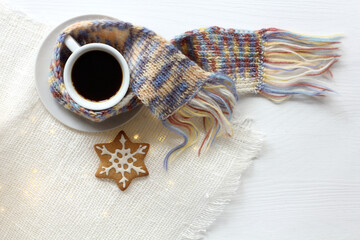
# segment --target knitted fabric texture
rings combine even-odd
[[[218,27],[212,27],[208,28],[203,28],[187,32],[184,34],[175,38],[171,42],[186,55],[204,69],[209,72],[221,72],[236,80],[238,94],[247,94],[255,93],[257,88],[257,84],[261,81],[262,71],[264,67],[263,58],[263,41],[261,32],[257,31],[248,31],[231,29],[226,29]]]
[[[141,102],[149,107],[150,111],[156,115],[159,119],[163,120],[167,118],[171,115],[179,108],[193,98],[203,85],[211,80],[216,75],[205,71],[182,53],[166,40],[148,29],[123,22],[115,21],[83,21],[70,26],[60,35],[54,53],[54,58],[51,64],[49,82],[51,91],[54,97],[66,108],[91,120],[97,121],[101,121],[117,114],[131,110]],[[99,111],[95,111],[88,109],[82,107],[72,100],[65,87],[62,75],[65,63],[71,53],[64,44],[65,37],[70,34],[81,45],[97,42],[105,43],[117,49],[124,57],[129,65],[130,73],[130,83],[132,92],[127,95],[125,99],[115,106],[105,110]]]
[[[306,35],[275,28],[270,28],[253,31],[240,30],[231,28],[227,29],[219,27],[211,27],[209,28],[202,28],[187,32],[174,38],[171,42],[186,55],[204,69],[210,72],[221,72],[232,78],[236,83],[236,89],[239,94],[260,94],[274,101],[283,101],[294,95],[323,96],[333,91],[325,85],[325,80],[332,77],[330,69],[333,64],[337,62],[340,55],[337,53],[341,35],[323,36]]]
[[[183,69],[192,66],[192,71],[202,79],[206,78],[205,73],[201,71],[195,66],[194,62],[207,72],[220,72],[227,75],[235,81],[237,94],[255,94],[259,93],[275,101],[281,101],[298,94],[324,96],[331,91],[322,80],[332,76],[330,68],[340,56],[336,51],[338,50],[339,36],[320,37],[299,34],[274,28],[251,31],[240,30],[231,28],[227,29],[216,27],[202,28],[187,32],[174,38],[171,43],[193,62],[187,60],[163,39],[149,30],[141,27],[134,27],[129,23],[106,21],[93,21],[74,24],[65,30],[59,37],[54,53],[54,59],[51,64],[50,79],[50,88],[53,95],[64,107],[76,113],[93,121],[102,121],[110,117],[133,109],[141,103],[140,99],[147,105],[161,101],[155,93],[164,82],[170,82],[167,78],[178,78],[189,74],[191,70],[181,75]],[[130,66],[133,92],[128,93],[126,97],[114,107],[100,111],[94,111],[82,107],[72,100],[64,86],[62,76],[64,64],[71,53],[64,45],[64,38],[70,33],[81,44],[96,42],[105,43],[114,47],[124,54]],[[168,109],[161,106],[163,113],[154,105],[150,105],[150,110],[163,118],[176,108]],[[180,104],[187,101],[190,97],[189,90],[189,92],[177,95],[182,101]],[[149,82],[148,73],[154,78],[153,87],[147,88]],[[203,80],[194,80],[191,87],[203,84]],[[177,90],[181,91],[186,83],[178,81]],[[170,94],[164,103],[168,103],[177,100]],[[166,63],[170,59],[179,63],[178,67],[174,69],[175,64]],[[152,96],[147,99],[141,95],[145,92]],[[167,53],[161,48],[165,46]],[[131,49],[134,45],[138,48]],[[173,86],[165,83],[165,86]],[[181,99],[184,95],[188,97]],[[137,71],[132,71],[134,67]],[[142,81],[147,83],[142,85]]]

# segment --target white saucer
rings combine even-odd
[[[117,115],[99,123],[88,120],[66,109],[57,102],[50,92],[48,82],[50,62],[52,58],[54,49],[58,36],[67,26],[79,21],[101,19],[118,20],[114,18],[102,15],[85,15],[73,18],[66,21],[54,28],[45,39],[41,45],[36,59],[35,72],[36,87],[41,100],[48,111],[58,120],[67,126],[74,129],[87,132],[99,132],[112,129],[122,125],[131,120],[141,110],[141,105],[128,112]]]

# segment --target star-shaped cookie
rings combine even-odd
[[[126,135],[124,131],[120,131],[113,141],[109,143],[102,143],[94,145],[94,148],[101,161],[101,162],[95,176],[99,178],[107,178],[115,180],[119,188],[123,191],[128,187],[133,179],[137,177],[145,176],[149,175],[149,174],[144,162],[144,159],[149,149],[150,145],[146,143],[135,143],[131,142],[127,135]]]

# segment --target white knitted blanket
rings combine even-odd
[[[199,158],[194,150],[188,151],[165,171],[162,162],[166,153],[182,140],[177,135],[170,132],[144,108],[138,116],[129,123],[115,130],[101,133],[87,133],[76,131],[65,126],[52,117],[44,107],[36,92],[34,75],[35,59],[40,43],[49,31],[49,26],[35,22],[24,15],[0,5],[0,172],[0,239],[199,239],[235,194],[239,185],[241,174],[249,165],[260,149],[261,143],[260,136],[250,130],[246,121],[235,120],[234,138],[218,139],[217,144],[205,155]],[[135,142],[150,143],[150,150],[145,160],[150,176],[135,179],[126,191],[122,192],[114,182],[96,178],[94,175],[98,167],[99,160],[93,148],[94,144],[112,140],[120,130],[124,130],[130,138],[137,134]]]

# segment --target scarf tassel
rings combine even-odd
[[[279,102],[285,100],[294,95],[302,94],[312,96],[324,96],[334,91],[328,87],[322,80],[332,78],[332,73],[330,69],[340,56],[337,52],[339,48],[337,46],[340,42],[340,35],[324,37],[296,34],[297,33],[276,29],[265,29],[262,33],[263,54],[262,59],[263,64],[261,69],[262,73],[257,86],[257,92],[272,100]]]
[[[203,86],[187,104],[178,109],[175,113],[165,120],[163,120],[163,125],[172,131],[182,136],[184,140],[180,145],[172,149],[166,156],[164,160],[164,167],[168,169],[168,164],[178,157],[184,150],[194,145],[200,141],[200,128],[194,122],[192,118],[202,118],[202,124],[206,134],[202,139],[198,151],[199,156],[210,148],[216,137],[221,136],[226,136],[230,137],[233,135],[233,131],[230,121],[235,103],[238,98],[233,80],[225,75],[217,73],[215,73],[210,76],[210,80]]]

